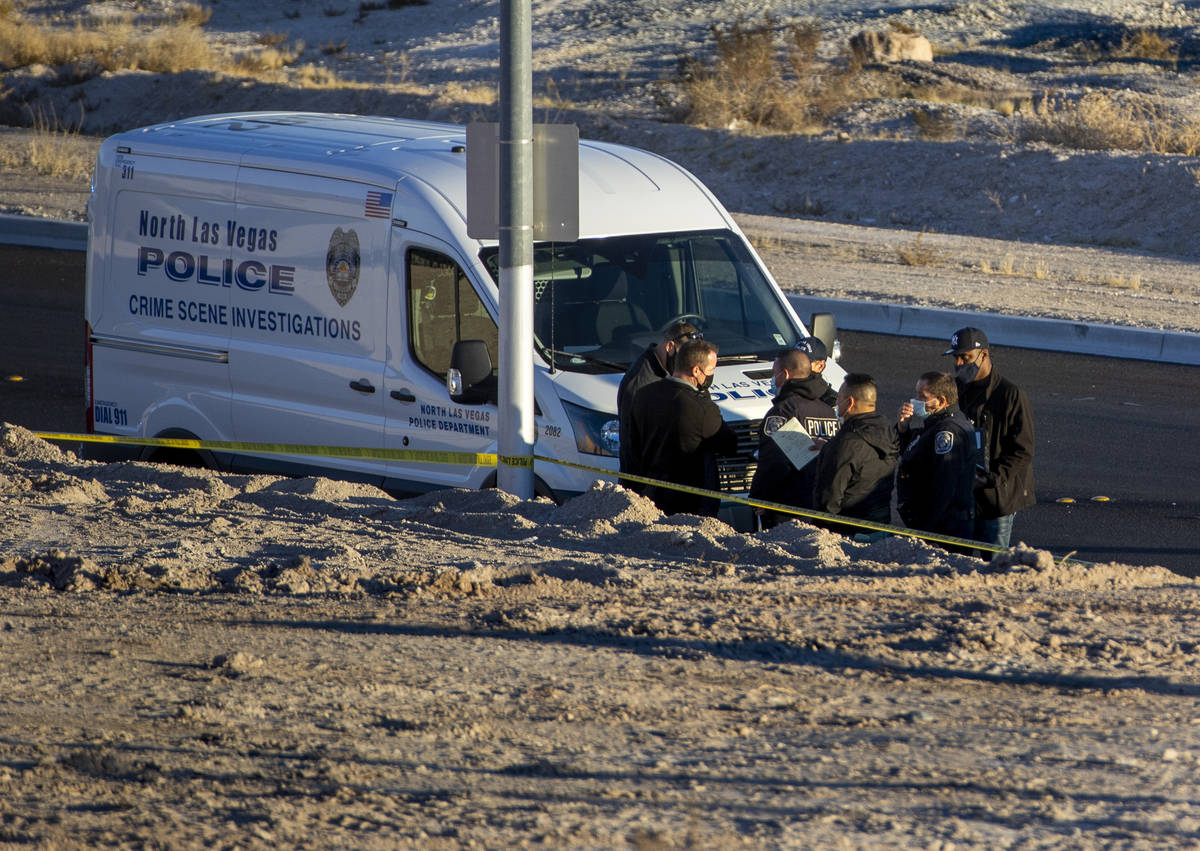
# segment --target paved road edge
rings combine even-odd
[[[1023,317],[1009,315],[825,298],[807,295],[789,294],[789,299],[799,315],[806,320],[815,312],[829,312],[835,315],[839,329],[912,337],[948,340],[954,330],[967,326],[981,327],[996,347],[1013,347],[1200,366],[1200,335],[1139,328],[1085,323],[1069,320]]]
[[[87,244],[87,227],[85,223],[6,214],[0,216],[0,244],[86,252]]]
[[[971,325],[984,328],[994,345],[1193,365],[1200,365],[1200,335],[1071,321],[826,298],[790,293],[788,297],[799,315],[806,320],[815,312],[834,313],[839,329],[944,340],[957,328]],[[0,214],[0,243],[62,250],[85,251],[87,246],[87,226],[83,223]]]

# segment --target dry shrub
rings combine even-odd
[[[1174,40],[1155,29],[1140,28],[1123,33],[1120,40],[1103,42],[1095,40],[1088,40],[1075,44],[1072,51],[1087,62],[1133,59],[1164,63],[1174,65],[1179,61],[1179,48]]]
[[[957,137],[961,132],[961,125],[952,118],[942,113],[930,111],[919,108],[914,108],[911,113],[919,134],[921,138],[933,141],[943,141]]]
[[[1032,92],[1021,90],[1010,90],[980,89],[953,82],[946,82],[932,85],[904,86],[897,87],[894,96],[912,99],[928,103],[957,104],[966,106],[987,108],[1005,115],[1009,115],[1032,106]]]
[[[1100,278],[1100,283],[1113,288],[1132,290],[1139,290],[1142,284],[1142,280],[1140,275],[1136,273],[1131,274],[1127,276],[1121,273],[1105,273]]]
[[[727,29],[712,26],[716,56],[710,63],[689,57],[682,65],[680,80],[684,94],[683,119],[697,125],[727,127],[749,126],[793,132],[822,128],[830,116],[849,103],[849,81],[855,70],[839,70],[817,58],[821,30],[817,22],[794,23],[783,28],[783,45],[779,43],[780,26],[768,15],[761,24],[750,25],[740,19]]]
[[[212,9],[193,2],[185,2],[175,9],[173,17],[176,22],[181,24],[198,27],[202,26],[210,20],[213,13]]]
[[[256,47],[238,54],[234,60],[234,68],[238,71],[252,75],[258,75],[265,72],[276,71],[293,64],[305,49],[303,43],[299,41],[281,48],[269,46]]]
[[[904,265],[915,266],[932,265],[940,262],[940,256],[934,249],[923,242],[926,230],[922,230],[910,243],[900,245],[896,249],[898,258]]]
[[[12,68],[38,64],[52,66],[91,65],[103,70],[136,69],[170,73],[197,68],[214,68],[217,61],[202,31],[192,24],[170,24],[157,27],[144,36],[127,21],[120,20],[89,29],[78,26],[71,28],[47,27],[14,18],[0,19],[0,64]]]
[[[465,84],[457,82],[450,82],[444,86],[437,99],[437,105],[458,105],[491,106],[497,102],[498,94],[494,86],[485,84]]]
[[[258,45],[272,47],[282,44],[290,37],[288,33],[265,32],[257,35],[254,42]]]
[[[1173,40],[1165,37],[1159,31],[1146,29],[1138,29],[1131,33],[1126,34],[1117,50],[1117,56],[1175,63],[1178,59],[1178,48]]]
[[[128,19],[119,19],[88,28],[43,26],[14,16],[0,17],[0,66],[15,68],[38,64],[57,67],[74,66],[102,71],[139,70],[160,73],[176,73],[188,70],[233,71],[252,76],[266,76],[296,62],[305,47],[302,42],[280,47],[286,36],[266,35],[259,46],[228,59],[214,51],[197,21],[204,15],[190,14],[177,22],[158,25],[147,32],[136,29]]]
[[[52,113],[48,114],[41,110],[30,110],[32,132],[27,141],[21,144],[6,144],[0,148],[0,166],[8,168],[22,168],[31,167],[41,174],[77,179],[90,176],[95,154],[83,141],[79,132],[83,115],[75,124],[64,124]]]
[[[306,64],[294,70],[289,78],[289,82],[302,88],[315,89],[362,88],[362,86],[344,81],[338,78],[335,73],[323,67],[310,64]]]
[[[1033,112],[1032,116],[1021,119],[1017,136],[1022,141],[1039,141],[1085,150],[1126,150],[1182,154],[1193,156],[1200,152],[1200,124],[1193,118],[1179,114],[1145,96],[1131,93],[1119,100],[1100,92],[1091,92],[1074,101],[1058,98],[1046,98]]]
[[[143,38],[134,38],[133,43],[137,45],[132,54],[117,53],[110,70],[126,68],[162,73],[173,73],[200,68],[215,68],[220,64],[209,43],[200,29],[185,23],[173,26],[159,27]]]
[[[79,178],[90,176],[94,157],[80,142],[80,130],[83,118],[82,111],[79,121],[72,125],[61,124],[52,113],[48,116],[39,110],[33,113],[32,127],[34,132],[29,144],[29,162],[38,172],[46,175]]]

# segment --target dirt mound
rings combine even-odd
[[[579,528],[592,524],[605,523],[613,532],[626,530],[631,527],[645,527],[662,519],[662,512],[648,499],[615,483],[597,480],[586,493],[566,501],[553,513],[552,522],[559,526]]]

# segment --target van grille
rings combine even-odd
[[[738,420],[727,423],[736,434],[738,439],[737,455],[730,457],[722,457],[718,459],[718,489],[724,492],[743,492],[748,491],[757,467],[755,453],[758,447],[761,420]]]

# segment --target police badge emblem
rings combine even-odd
[[[935,452],[938,456],[947,454],[953,449],[954,443],[954,434],[949,431],[940,431],[935,436]]]
[[[326,257],[326,266],[327,282],[331,293],[340,306],[345,307],[355,292],[359,281],[360,261],[359,241],[355,229],[344,231],[338,226],[331,236]]]
[[[781,416],[770,416],[764,419],[762,426],[762,434],[769,437],[785,424],[785,418]]]

